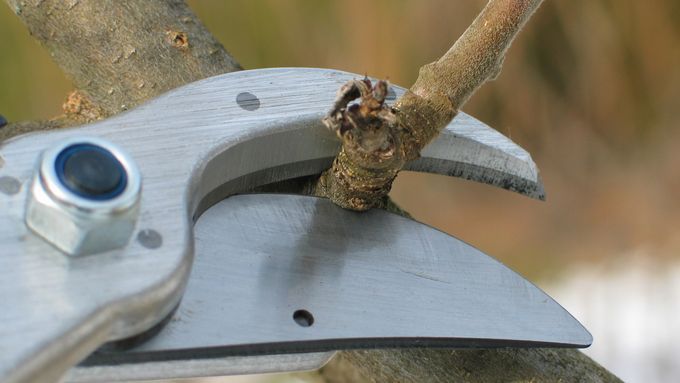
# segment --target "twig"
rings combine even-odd
[[[331,169],[322,174],[317,183],[315,194],[329,198],[342,207],[355,210],[363,210],[383,206],[394,179],[406,162],[417,158],[422,148],[438,135],[445,126],[450,122],[467,99],[485,82],[498,74],[506,51],[514,38],[543,0],[491,0],[471,25],[446,54],[437,61],[422,67],[418,79],[408,92],[395,103],[395,119],[384,120],[383,125],[376,125],[376,119],[357,120],[353,126],[345,126],[341,135],[343,146]],[[337,132],[336,128],[349,119],[348,109],[338,113],[337,102],[326,119],[326,124]],[[357,143],[356,135],[363,135],[369,130],[373,136],[372,149]],[[370,109],[374,99],[362,97],[360,109]],[[343,101],[351,95],[358,96],[355,92],[342,95],[339,99]],[[384,148],[389,148],[388,154]]]

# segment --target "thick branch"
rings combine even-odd
[[[419,76],[410,91],[427,100],[438,102],[440,97],[446,97],[456,112],[484,82],[497,76],[501,69],[502,62],[507,50],[516,36],[543,0],[491,0],[470,26],[449,50],[437,61],[421,68]]]
[[[525,349],[471,350],[411,349],[407,350],[378,350],[342,352],[320,371],[327,383],[366,383],[370,382],[397,383],[424,382],[433,383],[472,382],[489,383],[502,381],[523,382],[620,382],[620,380],[579,351],[571,349]]]
[[[147,0],[37,0],[33,1],[15,0],[5,0],[25,24],[31,33],[48,50],[55,61],[73,81],[79,91],[75,98],[76,105],[65,105],[66,112],[73,112],[75,119],[85,121],[107,116],[132,107],[145,100],[192,81],[215,75],[240,69],[239,65],[214,38],[183,1]]]
[[[384,143],[374,144],[371,152],[365,145],[357,144],[357,136],[369,130],[375,136],[381,136],[375,126],[358,125],[351,129],[337,130],[343,142],[342,149],[331,169],[321,176],[316,187],[316,194],[330,198],[338,205],[355,210],[364,210],[383,205],[387,194],[396,175],[406,162],[417,158],[422,148],[438,135],[451,120],[469,97],[485,82],[498,74],[506,51],[514,38],[543,0],[491,0],[482,12],[448,52],[437,61],[422,67],[418,79],[407,93],[397,101],[395,108],[398,130],[390,122],[382,125]],[[343,122],[351,118],[348,107],[339,114],[334,106],[327,120],[331,120],[329,128],[343,126]],[[385,153],[384,148],[390,148],[389,153]],[[366,101],[362,94],[362,106]]]

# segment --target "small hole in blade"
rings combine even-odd
[[[311,327],[314,322],[314,318],[312,314],[308,311],[306,310],[298,310],[293,313],[293,318],[294,320],[299,326],[304,327]]]

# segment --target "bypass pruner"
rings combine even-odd
[[[72,129],[28,134],[0,143],[0,382],[54,381],[66,374],[65,381],[103,381],[170,378],[297,370],[318,368],[340,349],[395,347],[587,347],[593,339],[580,323],[545,293],[497,261],[464,242],[418,222],[380,210],[358,213],[341,209],[325,199],[296,195],[243,193],[262,185],[320,173],[329,167],[340,144],[320,123],[340,86],[359,75],[324,69],[266,69],[230,73],[186,85],[112,118]],[[450,175],[501,187],[535,198],[544,197],[538,170],[528,153],[503,135],[461,112],[406,170]],[[392,101],[405,90],[393,86]]]

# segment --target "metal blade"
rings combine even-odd
[[[499,187],[541,200],[545,200],[545,192],[538,170],[529,153],[500,133],[471,116],[461,112],[444,130],[440,136],[423,149],[420,158],[408,164],[404,169],[458,177]]]
[[[0,300],[12,310],[4,310],[0,317],[0,379],[43,381],[59,373],[106,341],[128,337],[144,331],[158,323],[180,300],[191,266],[193,251],[192,223],[205,209],[229,195],[264,184],[319,173],[327,168],[338,149],[338,143],[320,122],[333,100],[336,91],[342,84],[358,75],[331,70],[311,69],[267,69],[232,73],[203,80],[169,92],[133,110],[102,121],[76,128],[30,134],[0,143],[0,178],[7,186],[0,189],[0,281]],[[126,247],[88,257],[70,259],[27,229],[24,220],[27,192],[39,154],[61,140],[91,136],[109,141],[126,150],[135,160],[144,179],[137,236],[153,231],[162,238],[162,246],[150,250],[143,241],[132,239]],[[457,175],[504,187],[532,196],[542,196],[538,173],[528,154],[508,139],[475,120],[461,115],[448,126],[442,137],[425,150],[422,158],[411,165],[410,169]],[[404,90],[395,87],[396,95]]]
[[[195,225],[197,255],[184,298],[175,316],[158,335],[135,349],[120,353],[100,352],[90,357],[82,367],[72,372],[71,379],[98,373],[103,381],[129,375],[142,363],[145,376],[157,374],[154,378],[168,378],[173,361],[207,363],[213,375],[227,357],[270,354],[313,353],[338,349],[396,347],[587,347],[593,339],[579,322],[541,290],[497,261],[464,242],[420,223],[379,210],[357,213],[341,209],[326,200],[312,197],[280,195],[243,195],[229,198],[207,210]],[[242,371],[232,366],[223,373],[254,373],[263,371],[269,366],[248,364]],[[299,367],[310,368],[302,357]],[[293,362],[286,368],[296,369]]]

